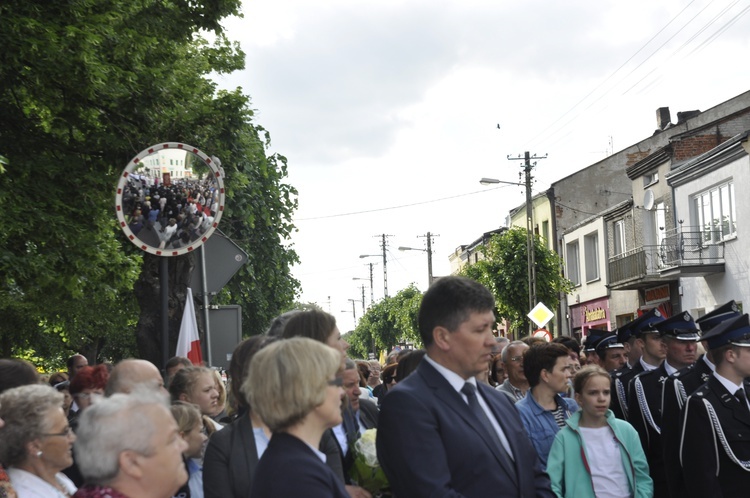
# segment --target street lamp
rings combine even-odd
[[[509,160],[524,160],[526,204],[527,251],[528,280],[529,294],[529,310],[533,309],[536,304],[536,275],[534,247],[533,224],[533,211],[531,189],[531,168],[537,164],[530,161],[533,159],[543,159],[548,156],[543,157],[531,156],[529,152],[525,152],[523,157],[512,158],[508,156]],[[514,185],[523,185],[518,182],[509,182],[491,178],[482,178],[479,182],[483,185],[496,184],[500,183]]]
[[[518,182],[512,182],[504,181],[492,178],[488,178],[484,177],[480,179],[480,184],[484,185],[497,184],[504,184],[522,186],[522,184]]]
[[[428,247],[427,249],[421,248],[415,248],[402,246],[398,247],[398,251],[419,251],[426,252],[428,257],[428,287],[430,286],[433,280],[432,254],[431,245],[431,239],[429,231],[427,235],[428,236],[427,241]]]
[[[534,251],[532,229],[533,231],[532,218],[532,208],[530,196],[530,181],[526,182],[526,207],[527,215],[526,219],[527,237],[527,267],[529,311],[535,306],[536,295],[535,288]],[[522,185],[521,183],[515,182],[502,181],[497,179],[485,177],[479,180],[481,185],[499,184]]]

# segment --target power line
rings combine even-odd
[[[568,115],[582,106],[584,102],[599,90],[650,44],[694,4],[696,0],[692,0],[647,42],[610,75],[567,111],[551,124],[538,133],[528,142],[532,142],[550,130],[552,130],[545,139],[552,139],[551,143],[547,142],[546,147],[554,146],[565,138],[552,138],[561,133],[576,120],[592,107],[613,92],[659,52],[664,50],[667,43],[672,40],[703,14],[713,1],[701,8],[698,13],[694,15],[679,26],[676,32],[668,37],[667,42],[662,43],[632,70],[615,82],[599,96],[593,99],[593,101],[565,120]],[[701,42],[697,43],[697,38],[722,17],[735,7],[739,0],[735,0],[728,5],[721,8],[720,12],[704,23],[679,47],[667,56],[666,60],[670,60],[688,46],[698,44],[686,57],[699,51],[712,43],[749,11],[750,7],[744,9],[720,26],[718,30]],[[660,67],[647,70],[647,74],[628,86],[620,95],[625,95],[640,85],[641,91],[653,86],[661,77],[658,73],[664,70]],[[656,73],[656,77],[650,81],[644,82]],[[606,104],[599,112],[605,110],[610,104]]]
[[[557,119],[548,126],[539,132],[527,142],[532,142],[552,128],[559,122],[578,107],[593,94],[600,89],[632,60],[640,53],[666,29],[688,8],[697,0],[693,0],[684,8],[632,55],[600,83],[596,86]],[[612,90],[608,90],[598,99],[593,102],[595,103]],[[583,110],[586,110],[591,106],[589,105]],[[639,64],[636,69],[641,66]]]
[[[381,208],[344,213],[304,218],[298,218],[294,220],[295,222],[302,221],[307,221],[333,218],[371,213],[399,209],[438,202],[488,192],[502,188],[505,188],[512,185],[502,185],[504,186],[492,187],[477,191],[429,200],[413,203]]]

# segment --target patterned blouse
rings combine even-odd
[[[77,490],[73,498],[128,498],[127,496],[109,487],[103,486],[85,485]]]

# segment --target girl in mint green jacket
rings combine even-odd
[[[599,366],[588,366],[579,371],[574,379],[575,398],[581,409],[566,421],[566,425],[557,434],[549,454],[547,468],[553,490],[559,498],[595,498],[604,496],[622,498],[653,498],[653,484],[649,474],[648,464],[637,433],[628,422],[616,418],[609,409],[610,399],[610,375]]]

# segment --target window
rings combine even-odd
[[[694,196],[693,203],[696,224],[702,233],[704,242],[718,242],[736,235],[736,218],[734,184],[729,182],[698,194]]]
[[[542,222],[542,237],[546,240],[544,241],[549,241],[549,221],[546,220]]]
[[[625,232],[624,220],[619,220],[614,223],[613,229],[614,233],[614,255],[617,256],[623,254],[627,251],[626,245]]]
[[[566,259],[567,277],[575,286],[580,285],[579,262],[579,243],[577,241],[566,244]]]
[[[658,172],[653,172],[643,176],[643,184],[644,188],[645,188],[658,182],[659,180],[659,176]]]
[[[586,282],[596,280],[600,277],[599,276],[598,232],[595,232],[584,236],[584,248],[585,264]]]

